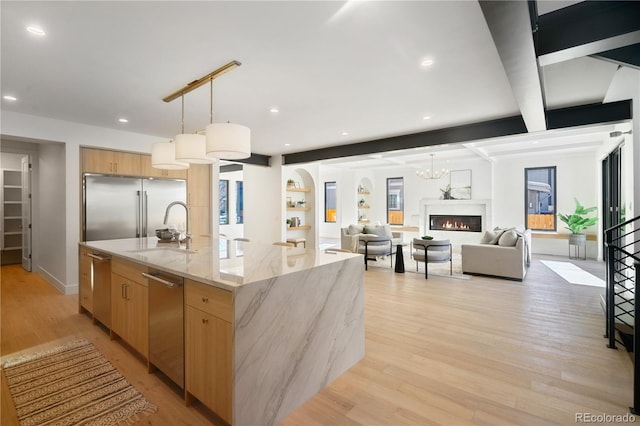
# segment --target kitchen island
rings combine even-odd
[[[141,272],[159,271],[184,278],[185,394],[187,401],[197,398],[228,423],[240,425],[274,425],[364,357],[364,302],[363,263],[360,255],[345,253],[330,253],[294,247],[283,247],[251,242],[241,242],[214,238],[197,240],[189,250],[161,243],[155,238],[135,238],[81,243],[81,251],[94,251],[111,256],[121,276],[124,271],[132,271],[131,279],[140,281]],[[128,290],[112,290],[112,298],[128,294]]]

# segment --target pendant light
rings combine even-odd
[[[151,155],[152,159],[152,167],[167,170],[183,170],[189,168],[189,164],[187,163],[175,161],[175,149],[176,145],[171,141],[169,142],[157,142],[152,145],[152,151]]]
[[[213,123],[213,78],[210,79],[210,123],[206,128],[206,156],[213,158],[231,160],[249,158],[251,155],[250,130],[248,127],[232,123]]]
[[[190,163],[211,163],[217,159],[237,160],[251,157],[250,128],[241,125],[230,123],[213,123],[213,79],[242,64],[237,61],[233,61],[196,80],[191,82],[179,90],[164,98],[163,101],[170,102],[182,96],[182,133],[176,136],[175,143],[159,144],[152,149],[152,167],[165,168],[169,164],[173,169],[182,168],[187,168]],[[210,114],[210,123],[205,130],[205,134],[184,134],[184,95],[208,82],[211,84]]]
[[[205,136],[194,133],[192,134],[184,134],[184,95],[181,96],[182,105],[181,128],[181,134],[177,135],[175,139],[175,155],[177,161],[195,164],[205,164],[212,163],[212,159],[206,156]]]

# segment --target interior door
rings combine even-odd
[[[30,271],[32,270],[32,258],[31,235],[32,231],[31,214],[31,165],[30,156],[26,155],[21,158],[21,180],[22,192],[21,196],[22,204],[22,219],[21,223],[22,231],[22,266],[25,270]]]
[[[622,155],[622,145],[610,153],[602,162],[603,218],[603,229],[607,229],[616,225],[624,221],[624,204],[622,200]],[[617,229],[612,237],[617,240],[620,236],[620,231]],[[606,258],[606,247],[604,247],[604,253]]]

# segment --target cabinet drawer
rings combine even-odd
[[[147,279],[141,275],[144,272],[148,272],[148,268],[145,266],[130,262],[115,258],[112,259],[111,269],[112,273],[117,274],[123,277],[127,277],[129,279],[146,287],[148,286]]]
[[[185,304],[210,314],[231,323],[233,322],[232,299],[232,292],[223,290],[213,286],[203,284],[189,280],[185,280]]]

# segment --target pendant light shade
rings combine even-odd
[[[175,143],[167,142],[157,142],[152,145],[152,167],[167,170],[181,170],[189,168],[189,164],[177,161],[175,158]]]
[[[213,158],[230,160],[250,158],[251,154],[250,129],[242,125],[231,123],[211,123],[206,128],[206,156]]]
[[[175,139],[175,151],[176,161],[181,162],[199,164],[205,164],[212,163],[212,159],[206,156],[206,144],[204,135],[194,134],[178,134]]]

